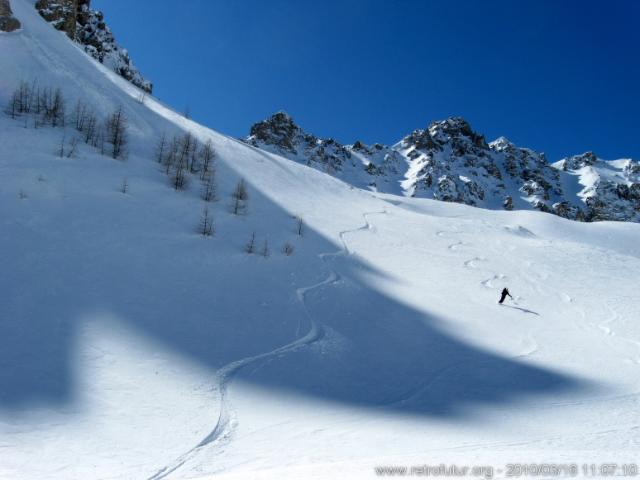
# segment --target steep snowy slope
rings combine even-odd
[[[563,160],[550,166],[544,155],[533,150],[516,146],[503,137],[489,143],[462,118],[452,118],[431,123],[428,128],[415,130],[391,148],[378,144],[368,147],[357,141],[353,146],[344,146],[332,139],[324,140],[307,133],[295,124],[287,114],[280,112],[267,119],[254,125],[245,141],[250,144],[329,173],[355,186],[380,192],[435,199],[493,209],[518,210],[537,210],[580,221],[598,221],[605,220],[638,221],[640,184],[634,173],[638,168],[638,162],[619,160],[603,168],[587,170],[588,185],[601,185],[600,190],[583,195],[573,187],[574,176],[581,173],[563,167],[565,163],[572,165],[580,161]],[[613,176],[605,172],[618,165],[627,169]],[[582,155],[571,159],[582,159]]]
[[[13,11],[23,30],[0,35],[0,104],[9,105],[22,80],[66,99],[65,127],[52,114],[19,111],[0,114],[0,293],[0,479],[187,478],[372,478],[376,466],[450,462],[499,466],[509,461],[630,462],[637,457],[640,427],[638,420],[640,349],[637,292],[640,268],[639,225],[628,223],[583,224],[536,212],[505,212],[360,190],[315,169],[250,146],[193,123],[149,97],[140,102],[140,90],[95,61],[38,16],[30,0],[12,0]],[[128,120],[126,155],[112,159],[112,145],[75,128],[78,99],[100,122],[120,111]],[[191,146],[183,189],[174,190],[179,157],[188,137]],[[233,192],[243,177],[249,194],[245,212],[235,216]],[[215,176],[202,172],[207,142],[214,151]],[[507,284],[516,300],[505,306],[496,305],[498,291]],[[202,188],[214,177],[217,201],[204,202]],[[201,236],[204,207],[214,222],[213,236]],[[256,253],[244,251],[255,231]],[[166,143],[160,163],[156,160],[163,132]],[[294,248],[292,256],[282,253],[286,242]],[[267,239],[270,255],[260,255]]]

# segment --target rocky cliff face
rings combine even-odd
[[[503,137],[489,143],[462,118],[454,118],[433,122],[425,129],[415,130],[392,147],[376,144],[368,146],[358,141],[351,145],[342,145],[332,139],[325,140],[303,131],[286,113],[280,112],[254,125],[245,141],[253,145],[326,172],[356,186],[382,192],[429,198],[493,209],[534,209],[581,221],[612,220],[640,221],[640,165],[630,160],[604,162],[591,153],[568,158],[551,165],[542,153],[515,145]]]
[[[16,30],[21,27],[19,20],[14,17],[11,8],[9,0],[0,0],[0,31],[5,32],[11,32]]]
[[[102,12],[90,9],[90,0],[37,0],[36,7],[41,16],[57,29],[66,33],[70,38],[84,47],[85,52],[103,64],[146,92],[151,93],[153,85],[141,75],[132,62],[127,51],[117,44],[109,27],[105,24]]]
[[[585,219],[590,221],[611,220],[640,222],[640,162],[629,159],[606,161],[599,158],[592,152],[566,158],[554,164],[557,169],[562,172],[566,179],[567,189],[577,197],[583,205]]]
[[[248,138],[248,142],[256,146],[262,146],[281,155],[292,158],[330,173],[341,170],[344,163],[351,158],[349,151],[332,139],[320,139],[305,132],[293,122],[293,119],[283,112],[278,112],[268,119],[253,125]]]
[[[452,118],[431,123],[427,129],[414,131],[398,144],[399,151],[411,161],[403,186],[409,195],[461,203],[488,208],[534,208],[551,212],[555,203],[560,200],[561,192],[557,171],[550,166],[542,154],[516,146],[503,137],[490,144],[462,118]]]

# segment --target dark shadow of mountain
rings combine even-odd
[[[23,229],[20,242],[8,243],[14,247],[1,252],[6,273],[0,285],[3,296],[0,313],[0,409],[25,410],[36,404],[59,408],[74,402],[79,396],[73,377],[77,360],[77,331],[92,312],[106,312],[129,323],[139,333],[214,370],[237,359],[265,352],[288,343],[306,332],[310,325],[295,295],[295,288],[322,281],[333,269],[343,280],[307,292],[308,309],[324,332],[320,341],[241,370],[236,378],[272,390],[279,390],[358,407],[441,417],[462,416],[474,405],[506,405],[533,396],[551,396],[588,387],[582,380],[471,345],[438,328],[444,320],[405,306],[372,285],[370,278],[385,276],[351,255],[328,257],[323,261],[316,255],[341,249],[308,228],[293,257],[275,256],[267,261],[242,254],[242,246],[223,263],[219,262],[214,240],[208,243],[195,234],[185,243],[184,237],[166,237],[167,224],[158,225],[155,214],[142,213],[133,225],[126,225],[129,204],[108,199],[104,205],[66,207],[52,214],[40,231]],[[307,274],[303,284],[291,284],[290,278],[311,262],[317,271]],[[278,208],[259,192],[251,191],[252,203]],[[66,218],[87,218],[86,224],[65,222]],[[141,247],[129,248],[132,244],[145,246],[154,255],[143,255]],[[283,218],[290,218],[289,212],[279,210]],[[224,220],[217,235],[224,235]],[[226,214],[220,204],[218,218]],[[239,297],[238,292],[252,292]]]
[[[477,405],[509,405],[533,396],[553,396],[571,391],[590,388],[586,382],[561,373],[528,364],[522,358],[509,358],[471,345],[438,328],[445,320],[412,309],[392,299],[363,279],[363,266],[352,257],[333,257],[333,268],[341,274],[343,280],[337,285],[329,285],[309,294],[309,309],[316,319],[320,319],[325,331],[323,339],[316,345],[291,353],[285,358],[273,360],[258,370],[254,369],[240,374],[243,380],[296,393],[357,406],[407,413],[442,417],[465,416]]]

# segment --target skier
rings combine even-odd
[[[500,304],[502,304],[506,298],[506,296],[508,296],[513,299],[513,298],[506,287],[502,290],[501,295],[501,297],[499,301]]]

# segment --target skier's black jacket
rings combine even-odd
[[[500,300],[499,301],[500,304],[502,304],[506,298],[506,296],[513,298],[506,287],[502,291]]]

